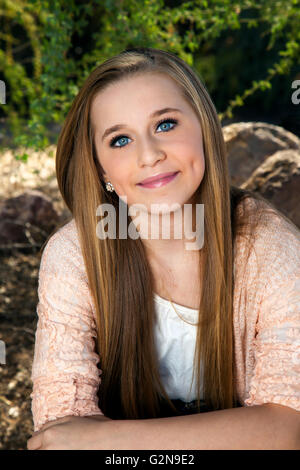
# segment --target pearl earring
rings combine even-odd
[[[106,190],[110,192],[113,192],[114,191],[114,187],[113,187],[112,183],[108,182],[106,184]]]

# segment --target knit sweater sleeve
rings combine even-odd
[[[32,402],[31,406],[34,426],[34,431],[38,431],[44,423],[69,415],[79,416],[98,415],[104,415],[98,407],[97,391],[101,381],[100,376],[102,372],[97,366],[99,358],[95,350],[96,330],[90,295],[80,250],[74,240],[74,222],[71,222],[53,235],[47,243],[42,255],[39,272],[38,297],[37,311],[38,319],[35,337],[34,354],[31,377],[33,388],[31,395]]]
[[[246,406],[268,403],[275,403],[293,408],[300,411],[300,231],[293,225],[289,225],[282,217],[274,216],[272,221],[264,231],[258,245],[258,252],[263,264],[260,277],[257,285],[263,292],[257,314],[254,348],[255,366],[250,382],[248,398],[244,401]]]

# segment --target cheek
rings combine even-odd
[[[202,173],[205,167],[205,159],[201,148],[199,152],[199,146],[195,146],[191,148],[186,160],[187,165],[194,171],[198,173]]]
[[[202,141],[197,137],[199,136],[191,137],[187,142],[187,138],[185,135],[181,140],[177,141],[174,147],[174,154],[178,156],[180,159],[184,159],[184,162],[188,165],[193,165],[196,163],[202,166],[204,158]]]
[[[190,158],[188,161],[188,167],[191,180],[195,181],[195,184],[198,185],[200,184],[203,178],[205,171],[205,159],[203,153],[199,152],[199,146],[197,150],[196,148],[194,153],[191,153]]]
[[[199,154],[198,158],[196,160],[196,165],[198,170],[201,174],[204,173],[205,167],[205,159],[203,153],[201,154]]]
[[[111,179],[116,181],[118,180],[121,173],[121,170],[120,172],[122,166],[120,162],[119,162],[117,158],[112,158],[111,155],[104,155],[106,156],[102,158],[103,162],[103,166],[107,174]]]
[[[111,179],[115,182],[115,186],[121,190],[126,191],[124,190],[129,191],[129,187],[132,186],[132,178],[133,172],[129,172],[128,165],[120,164],[116,163],[111,169],[110,173]]]

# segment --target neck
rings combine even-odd
[[[198,254],[202,247],[202,240],[203,226],[201,210],[196,209],[196,204],[191,204],[186,208],[163,214],[156,214],[143,212],[141,216],[134,222],[137,227],[149,257],[170,266],[174,266],[195,258]]]

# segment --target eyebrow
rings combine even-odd
[[[173,111],[181,112],[183,111],[177,108],[167,107],[159,110],[154,111],[149,117],[152,118],[159,116],[165,113]],[[110,134],[123,128],[128,126],[125,124],[119,124],[110,127],[106,129],[104,133],[103,132],[102,141]]]

